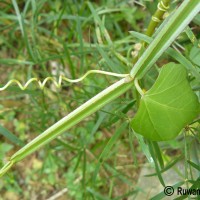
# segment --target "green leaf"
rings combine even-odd
[[[200,48],[194,46],[191,50],[190,53],[190,58],[193,63],[199,66],[200,66]]]
[[[187,162],[194,168],[199,171],[200,171],[200,166],[197,164],[196,164],[193,162],[189,160]]]
[[[164,187],[165,185],[165,183],[162,176],[161,171],[158,164],[156,157],[159,157],[155,154],[157,154],[156,149],[155,150],[153,142],[149,141],[148,143],[149,149],[150,152],[154,162],[156,173],[160,182]]]
[[[197,14],[195,18],[194,17],[193,22],[197,24],[198,25],[200,25],[200,14]]]
[[[141,100],[139,109],[136,115],[132,120],[131,125],[134,131],[153,141],[160,141],[169,140],[174,138],[180,133],[181,129],[191,122],[200,112],[200,105],[197,98],[195,94],[192,90],[186,77],[186,70],[181,64],[170,63],[162,67],[159,76],[152,88],[144,94]]]
[[[127,126],[127,123],[126,122],[122,124],[119,128],[119,130],[118,128],[112,137],[111,137],[106,145],[103,150],[98,159],[98,161],[93,177],[93,181],[95,184],[96,178],[97,176],[100,168],[103,163],[109,155],[109,153],[114,144],[116,144],[117,140],[123,132]]]
[[[20,146],[23,146],[23,142],[19,139],[17,138],[19,137],[17,137],[7,129],[4,127],[0,125],[0,135],[2,135],[12,142]]]

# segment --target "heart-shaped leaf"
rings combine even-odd
[[[160,141],[169,140],[175,138],[185,126],[193,120],[200,112],[200,105],[197,97],[192,90],[186,77],[186,70],[181,64],[170,63],[162,67],[159,76],[155,83],[149,91],[147,91],[141,99],[139,109],[136,115],[132,120],[131,125],[134,131],[153,141]]]

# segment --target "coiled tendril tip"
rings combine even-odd
[[[64,81],[72,83],[76,83],[81,81],[86,78],[89,74],[101,74],[113,76],[118,77],[125,77],[129,75],[130,74],[121,74],[110,72],[98,70],[90,70],[87,72],[81,77],[77,79],[70,79],[62,75],[60,75],[58,81],[53,77],[48,77],[41,81],[37,78],[32,78],[27,81],[24,85],[19,81],[15,79],[10,80],[2,87],[0,87],[0,91],[4,91],[6,89],[11,85],[16,83],[21,90],[26,90],[29,85],[33,82],[39,83],[38,84],[40,89],[43,90],[47,82],[50,81],[58,88],[61,88],[63,80]]]

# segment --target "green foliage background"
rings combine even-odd
[[[11,1],[0,1],[0,83],[2,84],[13,78],[25,82],[32,77],[36,77],[42,80],[48,76],[59,77],[60,73],[72,78],[78,78],[90,69],[100,69],[120,73],[129,73],[132,67],[133,56],[138,53],[138,47],[141,41],[128,33],[133,30],[143,33],[149,22],[152,15],[156,8],[158,1],[129,1],[109,0],[89,1],[89,4],[84,0],[50,1],[43,0]],[[139,94],[133,89],[99,111],[60,136],[55,140],[19,163],[4,177],[0,181],[0,199],[47,199],[64,188],[68,190],[65,194],[64,199],[124,199],[137,193],[137,179],[142,166],[151,159],[151,144],[134,134],[129,126],[129,122],[138,108],[139,102]],[[26,91],[22,91],[17,87],[13,86],[0,94],[0,131],[1,135],[0,152],[0,160],[3,164],[6,158],[22,146],[80,105],[114,82],[115,78],[98,75],[92,75],[81,83],[75,84],[64,83],[62,89],[56,89],[52,84],[48,84],[44,91],[39,90],[37,86],[33,84]],[[190,160],[190,153],[186,153],[186,149],[194,156],[199,150],[199,119],[193,125],[192,131],[180,135],[176,140],[160,143],[155,155],[158,159],[161,167],[167,167],[184,157],[185,160]],[[182,33],[174,45],[189,60],[199,67],[199,49],[189,39],[186,34]],[[157,64],[144,78],[141,83],[142,88],[149,89],[155,81],[159,67],[173,59],[164,54]],[[199,40],[199,14],[191,24],[194,33]],[[200,98],[199,85],[191,80],[192,87]],[[172,2],[170,12],[182,1]],[[196,154],[197,165],[200,159]],[[162,174],[157,170],[158,175]]]

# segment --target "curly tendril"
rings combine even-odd
[[[45,78],[42,82],[37,78],[32,78],[27,81],[24,85],[19,81],[15,79],[12,79],[6,83],[3,87],[0,87],[0,91],[2,91],[8,88],[10,85],[17,84],[20,89],[22,90],[26,90],[30,83],[34,82],[38,83],[40,89],[43,90],[47,82],[50,81],[58,88],[61,88],[63,80],[64,81],[72,83],[76,83],[81,81],[86,78],[89,74],[101,74],[118,77],[122,77],[122,78],[127,76],[130,74],[121,74],[110,72],[98,70],[90,70],[87,72],[81,77],[77,79],[70,79],[62,75],[60,75],[58,81],[53,77],[49,77]]]

